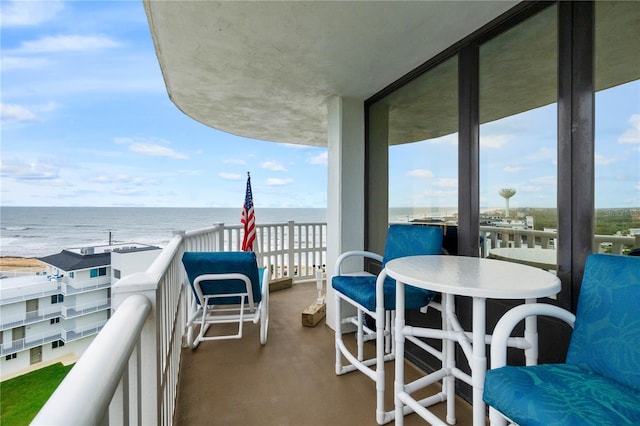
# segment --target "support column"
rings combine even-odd
[[[358,99],[335,97],[328,102],[328,186],[327,219],[327,325],[335,330],[335,304],[331,282],[337,257],[346,250],[364,250],[364,170],[365,162],[364,139],[364,102]],[[362,270],[362,262],[349,262],[347,271]],[[351,312],[344,312],[347,316]]]

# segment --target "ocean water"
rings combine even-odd
[[[67,207],[0,207],[0,256],[31,257],[41,257],[57,253],[66,248],[109,244],[109,232],[113,243],[133,242],[164,247],[171,239],[174,231],[199,229],[218,223],[233,225],[240,225],[241,208],[183,208]],[[292,220],[296,222],[326,222],[326,209],[286,208],[256,208],[255,212],[257,224],[280,223]]]

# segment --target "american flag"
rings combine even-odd
[[[244,234],[242,244],[242,251],[253,251],[256,234],[255,231],[255,219],[250,177],[249,173],[247,173],[248,177],[247,180],[245,200],[241,217],[241,222],[244,226]]]

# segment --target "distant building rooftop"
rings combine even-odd
[[[158,247],[136,243],[128,243],[124,244],[119,244],[73,248],[63,249],[60,253],[39,258],[37,259],[64,271],[73,271],[111,265],[111,252],[125,253],[159,249]]]
[[[57,280],[44,275],[35,275],[22,276],[0,279],[0,304],[12,303],[23,299],[27,296],[31,297],[34,295],[46,296],[47,295],[59,293],[59,284]]]

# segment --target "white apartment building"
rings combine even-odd
[[[0,380],[4,380],[32,369],[47,365],[64,357],[79,357],[106,323],[111,313],[111,288],[120,278],[132,273],[146,270],[162,250],[158,247],[134,243],[65,249],[57,254],[39,258],[46,266],[46,272],[38,274],[0,279]]]

